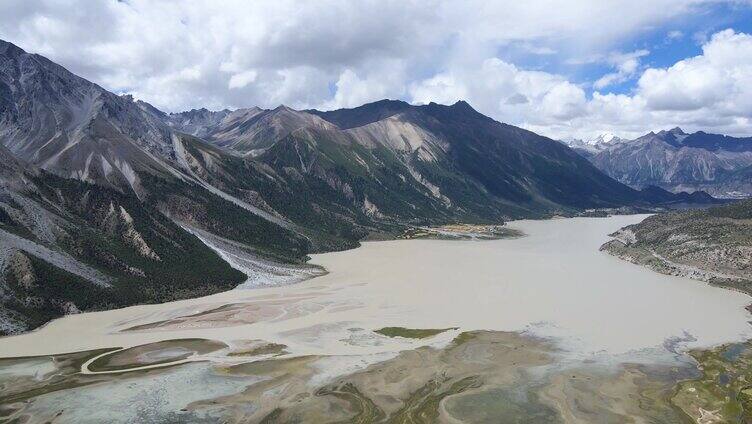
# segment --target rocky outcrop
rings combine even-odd
[[[121,235],[126,244],[134,248],[139,255],[157,261],[161,261],[161,259],[157,253],[148,245],[141,235],[135,228],[133,219],[127,211],[120,205],[120,218],[122,219],[124,228]]]
[[[752,201],[743,201],[734,204],[698,211],[674,212],[651,216],[640,223],[623,228],[611,235],[614,239],[603,245],[602,250],[627,261],[645,266],[664,274],[688,277],[739,290],[752,295]]]
[[[25,289],[30,289],[36,285],[37,281],[37,277],[34,272],[31,261],[29,259],[22,251],[15,251],[9,259],[7,266],[7,270],[19,285]]]

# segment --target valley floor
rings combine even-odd
[[[746,296],[685,278],[660,275],[597,251],[613,231],[644,219],[645,215],[513,222],[508,227],[526,236],[500,240],[406,240],[366,243],[359,249],[314,256],[313,261],[330,273],[294,285],[247,290],[240,289],[196,299],[68,316],[31,333],[2,339],[0,351],[0,416],[22,422],[217,422],[498,422],[499,418],[512,422],[719,422],[744,409],[691,397],[692,386],[678,381],[703,381],[703,391],[726,387],[715,374],[699,371],[688,350],[696,357],[707,348],[735,342],[734,355],[723,356],[724,346],[710,359],[736,381],[727,391],[741,390],[745,362],[752,352],[743,341],[752,337]]]

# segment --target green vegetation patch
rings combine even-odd
[[[471,341],[476,338],[478,333],[476,332],[462,332],[453,340],[453,344],[457,346]]]
[[[286,348],[288,347],[284,344],[270,343],[261,345],[246,350],[236,351],[229,353],[228,356],[250,356],[273,355],[278,356],[287,353]]]
[[[438,329],[415,329],[400,327],[386,327],[373,331],[379,334],[389,337],[399,337],[417,339],[421,339],[428,338],[449,330],[454,330],[458,329],[457,327]]]
[[[695,422],[712,422],[743,423],[752,422],[752,363],[752,345],[748,342],[740,344],[732,344],[709,350],[690,352],[697,362],[701,374],[698,378],[681,382],[677,385],[676,392],[671,401]]]

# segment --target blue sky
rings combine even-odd
[[[387,97],[415,103],[453,103],[462,98],[490,117],[556,138],[588,138],[607,131],[627,138],[674,126],[737,135],[752,135],[752,1],[746,0],[534,0],[527,1],[373,0],[320,0],[314,3],[294,0],[223,1],[195,0],[102,0],[7,0],[0,2],[0,38],[47,57],[114,92],[130,94],[168,112],[204,107],[216,109],[257,106],[269,108],[282,104],[299,109],[352,107]]]
[[[645,66],[657,68],[669,67],[678,61],[690,57],[696,56],[702,53],[702,45],[713,33],[726,29],[731,28],[739,32],[752,33],[752,7],[736,4],[727,4],[721,3],[709,7],[702,13],[692,14],[676,19],[638,36],[628,44],[621,46],[621,50],[633,50],[646,49],[651,53],[642,60]],[[608,70],[602,66],[586,67],[579,71],[583,82],[595,80],[600,75]],[[628,92],[633,88],[634,79],[621,84],[611,86],[611,90],[615,92]]]
[[[646,67],[662,68],[669,67],[680,60],[702,54],[702,45],[713,33],[730,28],[740,32],[752,34],[752,8],[749,4],[720,2],[703,6],[690,13],[670,19],[658,25],[648,27],[612,45],[611,52],[631,52],[645,49],[650,53],[641,58],[641,66]],[[527,69],[537,69],[566,76],[568,79],[588,88],[587,92],[590,97],[593,91],[592,83],[613,70],[610,65],[601,61],[588,61],[588,56],[604,54],[604,51],[585,51],[573,53],[569,50],[558,51],[555,44],[548,46],[543,42],[538,48],[550,49],[550,54],[531,54],[529,49],[513,45],[499,47],[498,57]],[[634,88],[635,78],[610,86],[608,91],[616,93],[628,93]]]

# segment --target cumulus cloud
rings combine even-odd
[[[714,34],[703,46],[703,54],[698,56],[680,61],[666,69],[647,69],[639,79],[639,92],[647,101],[648,106],[653,110],[688,111],[704,108],[714,108],[723,113],[749,115],[749,99],[752,94],[752,36],[729,29]]]
[[[521,124],[533,116],[536,122],[548,122],[552,120],[570,119],[582,113],[585,103],[585,92],[579,87],[569,82],[562,76],[545,72],[520,69],[515,65],[496,58],[486,59],[478,68],[457,67],[448,72],[441,73],[413,84],[409,90],[410,98],[417,103],[427,103],[431,101],[448,104],[464,99],[468,100],[474,107],[506,122]]]
[[[682,38],[674,23],[716,4],[716,0],[582,0],[562,2],[555,0],[484,2],[365,0],[355,5],[345,0],[322,0],[315,3],[290,0],[262,0],[251,3],[241,0],[89,1],[7,0],[0,2],[0,37],[47,57],[114,92],[129,93],[169,112],[204,106],[214,109],[285,104],[297,108],[325,108],[350,107],[383,98],[399,98],[416,103],[468,101],[477,109],[497,119],[554,136],[575,135],[607,129],[621,135],[635,134],[664,125],[710,126],[730,132],[750,132],[750,36],[729,30],[707,37],[701,54],[664,68],[645,68],[647,50],[630,50],[624,43],[647,29],[665,26],[668,39]],[[591,80],[573,79],[554,64],[593,63],[607,64],[612,70]],[[535,68],[519,65],[527,56],[554,65]],[[625,81],[636,84],[630,92],[614,94],[607,91]],[[501,53],[515,50],[521,62]]]
[[[635,92],[631,95],[593,94],[590,115],[578,125],[598,127],[598,122],[609,122],[613,129],[620,129],[632,135],[645,129],[639,126],[648,123],[654,130],[679,125],[689,130],[708,130],[740,135],[752,133],[752,46],[752,35],[736,32],[729,29],[712,34],[702,47],[702,55],[681,60],[666,68],[647,68],[640,75]]]
[[[384,60],[362,68],[359,75],[354,69],[347,68],[340,73],[335,84],[333,97],[328,101],[322,103],[320,107],[324,109],[333,109],[345,107],[355,107],[376,99],[393,98],[403,98],[405,93],[404,82],[406,78],[403,60]]]
[[[461,68],[439,74],[413,85],[411,92],[413,99],[422,102],[434,100],[450,103],[461,98],[467,99],[479,109],[499,119],[516,124],[553,137],[588,137],[607,130],[626,137],[639,136],[649,131],[681,126],[688,130],[704,130],[739,135],[752,134],[752,35],[726,30],[714,33],[702,47],[702,54],[679,61],[665,68],[643,68],[638,60],[647,55],[648,51],[640,50],[624,54],[612,53],[605,59],[591,59],[609,61],[617,70],[609,83],[624,78],[637,79],[633,92],[616,94],[597,90],[589,98],[582,87],[569,81],[565,76],[546,72],[526,70],[495,58],[484,61],[481,66],[470,69]],[[601,83],[601,88],[610,84]]]
[[[616,69],[615,72],[609,73],[598,79],[594,84],[595,89],[602,89],[611,85],[621,83],[633,77],[636,73],[640,65],[640,58],[649,55],[650,51],[643,49],[628,53],[613,53],[609,55],[606,61]]]
[[[559,120],[568,120],[583,115],[586,104],[585,92],[580,88],[568,82],[563,82],[556,85],[542,97],[542,109],[547,115]]]
[[[228,88],[232,89],[237,88],[242,88],[255,81],[258,75],[258,73],[254,70],[247,70],[242,72],[236,73],[231,76],[228,83]]]

